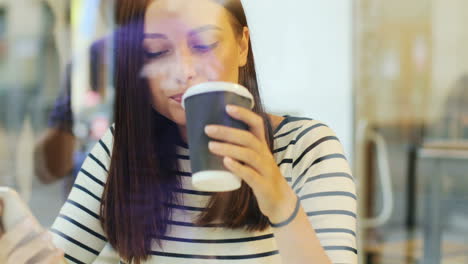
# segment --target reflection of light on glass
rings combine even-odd
[[[21,127],[17,145],[16,148],[16,165],[15,169],[16,175],[16,179],[21,197],[26,201],[29,201],[31,195],[32,187],[33,165],[33,155],[24,155],[27,153],[31,153],[31,147],[34,141],[34,135],[30,116],[28,115],[23,122]]]
[[[107,117],[107,116],[102,115],[104,116],[98,116],[92,121],[91,128],[91,135],[90,135],[94,140],[98,140],[102,137],[103,137],[110,125],[109,121]]]
[[[73,53],[71,62],[73,66],[72,79],[71,103],[73,112],[76,113],[81,112],[83,107],[86,107],[86,103],[84,95],[90,89],[89,62],[89,48],[102,28],[102,26],[98,20],[99,14],[100,0],[73,0],[71,6],[71,14],[72,42],[71,46]]]
[[[383,55],[383,60],[381,66],[381,73],[384,78],[388,80],[393,80],[397,79],[400,74],[400,60],[397,52],[393,51],[388,51]]]
[[[424,37],[423,36],[419,36],[414,40],[413,45],[413,51],[412,49],[413,60],[417,71],[420,72],[424,71],[427,61],[427,43]]]
[[[71,22],[72,26],[75,26],[79,24],[79,21],[83,3],[83,1],[79,0],[72,0],[71,11]]]
[[[100,0],[73,0],[72,2],[71,15],[72,13],[71,20],[73,25],[75,29],[80,29],[82,34],[93,34],[95,30],[97,23]]]
[[[101,97],[99,93],[94,91],[89,91],[85,93],[85,106],[88,107],[96,107],[100,102],[101,104]]]
[[[82,31],[82,34],[90,35],[94,34],[96,28],[98,15],[99,5],[100,0],[86,0],[88,1],[84,1],[84,4],[82,8],[82,12],[86,12],[86,15],[81,16],[83,18],[80,22],[80,27]]]

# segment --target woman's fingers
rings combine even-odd
[[[265,137],[265,133],[263,119],[258,115],[249,109],[233,105],[227,105],[226,110],[228,114],[232,117],[245,123],[249,126],[251,132],[262,142],[266,142]]]
[[[205,133],[211,138],[216,140],[234,144],[250,148],[259,153],[264,151],[262,143],[259,139],[254,136],[251,132],[235,128],[225,126],[217,125],[209,125],[205,127]]]
[[[52,252],[55,249],[52,243],[52,238],[48,232],[44,232],[40,234],[42,235],[37,236],[30,241],[15,249],[8,257],[8,263],[22,263],[20,264],[26,263],[35,256],[43,251],[47,250]]]
[[[36,234],[41,232],[34,226],[32,219],[27,218],[25,219],[3,235],[0,239],[0,257],[4,257],[8,256],[19,243],[32,234]]]
[[[262,172],[263,166],[260,155],[252,150],[248,148],[234,145],[228,143],[224,143],[212,141],[209,144],[209,148],[211,152],[219,156],[228,157],[245,163],[257,171]]]
[[[263,179],[261,179],[260,175],[253,169],[247,166],[245,166],[229,157],[225,157],[223,161],[227,169],[228,169],[236,175],[243,179],[254,191],[258,188],[257,187],[262,185],[261,183]]]

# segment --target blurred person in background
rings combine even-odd
[[[60,93],[55,102],[54,107],[49,116],[48,127],[37,140],[34,152],[34,162],[35,174],[42,182],[47,184],[64,179],[64,194],[67,195],[78,171],[91,148],[99,139],[110,124],[113,95],[113,90],[111,86],[109,73],[112,59],[108,55],[111,51],[111,36],[96,40],[89,49],[89,76],[90,90],[83,94],[85,105],[79,112],[72,112],[72,81],[73,63],[68,63],[65,70]],[[111,22],[114,18],[109,17],[110,1],[100,1],[100,14],[108,27],[112,27]],[[68,14],[67,22],[71,18]]]
[[[36,143],[34,155],[35,167],[35,173],[43,183],[51,183],[66,177],[65,194],[67,194],[76,175],[92,145],[97,142],[110,123],[110,114],[112,94],[109,94],[107,78],[106,72],[109,66],[106,58],[109,38],[105,38],[94,42],[90,49],[90,61],[89,65],[91,90],[85,94],[86,108],[80,113],[73,113],[71,103],[71,82],[72,64],[67,66],[61,92],[55,103],[54,107],[49,116],[48,127]]]
[[[55,246],[63,250],[68,261],[76,263],[92,263],[108,243],[112,246],[125,263],[217,263],[230,260],[234,263],[357,263],[356,236],[356,200],[354,180],[340,143],[331,129],[322,123],[308,118],[270,115],[264,111],[258,88],[247,20],[240,1],[192,0],[128,0],[121,3],[130,20],[115,32],[115,125],[109,129],[85,160],[68,199],[51,229]],[[181,105],[180,97],[190,86],[206,81],[223,81],[243,84],[254,96],[255,106],[253,110],[232,106],[226,110],[232,118],[240,120],[248,125],[249,130],[245,131],[219,126],[207,126],[204,131],[211,138],[210,149],[214,154],[224,157],[224,166],[243,179],[242,187],[237,191],[222,193],[208,193],[195,190],[191,184],[188,150],[186,142],[185,113]],[[28,249],[27,244],[14,250],[15,254]],[[26,233],[28,227],[22,224],[20,230]],[[10,244],[0,237],[0,243]]]
[[[0,151],[0,184],[16,187],[26,201],[30,198],[32,189],[33,171],[32,157],[23,154],[31,152],[35,133],[43,128],[45,107],[47,103],[49,93],[55,88],[59,78],[58,56],[52,33],[54,18],[51,8],[45,1],[33,1],[20,0],[16,1],[4,1],[1,6],[2,39],[4,40],[0,68],[0,140],[2,144],[2,151]],[[24,19],[25,15],[29,19]]]

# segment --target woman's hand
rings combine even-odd
[[[0,263],[5,264],[24,264],[40,254],[41,258],[35,263],[42,264],[56,264],[63,263],[63,252],[53,246],[51,235],[46,231],[41,231],[34,227],[33,221],[29,219],[26,219],[7,232],[0,227]],[[0,199],[0,220],[3,213],[3,204]],[[32,237],[31,234],[38,234]]]
[[[294,210],[296,199],[293,191],[288,184],[281,173],[269,148],[265,138],[265,130],[263,120],[259,115],[245,108],[232,105],[228,105],[226,109],[227,113],[232,117],[245,123],[249,126],[249,131],[242,130],[218,125],[208,125],[205,129],[205,134],[217,141],[210,141],[209,146],[210,151],[215,154],[224,157],[224,164],[226,168],[243,179],[252,189],[257,199],[261,212],[269,218],[271,222],[281,222],[288,218]]]

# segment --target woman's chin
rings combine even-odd
[[[181,110],[183,111],[178,110],[180,111],[175,111],[172,115],[172,116],[171,120],[175,123],[180,126],[185,126],[186,124],[186,116],[185,111]]]

